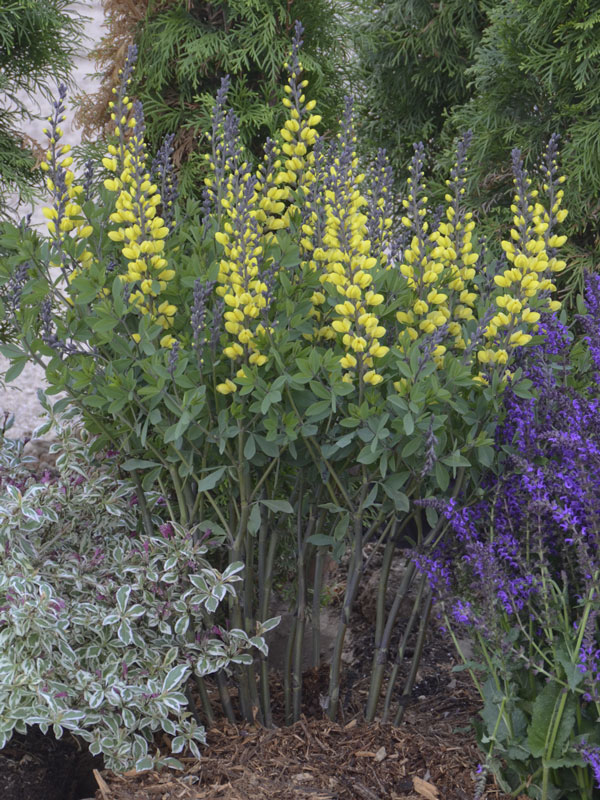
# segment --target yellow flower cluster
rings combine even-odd
[[[167,301],[160,302],[159,297],[175,274],[174,270],[170,269],[164,256],[165,238],[170,230],[157,212],[161,197],[147,170],[147,158],[141,121],[130,115],[134,104],[125,96],[121,101],[109,103],[111,118],[115,124],[115,134],[119,137],[118,146],[108,145],[108,154],[101,162],[115,176],[104,181],[105,188],[116,194],[115,210],[109,218],[121,227],[107,233],[113,241],[122,243],[122,254],[127,260],[127,274],[119,277],[124,282],[138,285],[129,297],[130,304],[167,330],[171,327],[177,307]],[[160,340],[161,347],[171,348],[176,340],[171,334],[166,333]],[[136,342],[140,342],[140,335],[135,332],[132,336]],[[130,129],[130,137],[125,137],[125,129]]]
[[[372,249],[380,254],[381,265],[391,268],[389,261],[389,252],[391,245],[391,238],[392,220],[387,214],[391,198],[390,194],[392,181],[391,168],[384,151],[379,151],[376,163],[370,172],[369,179],[369,186],[366,193],[369,203],[369,210],[368,237],[371,242]]]
[[[268,360],[266,355],[260,352],[258,341],[273,329],[258,320],[266,304],[267,286],[261,278],[259,270],[265,246],[272,240],[275,231],[289,227],[290,221],[298,210],[296,193],[301,190],[305,198],[316,177],[311,168],[314,163],[313,147],[318,136],[316,128],[322,117],[311,113],[316,101],[307,101],[304,92],[307,82],[298,80],[302,66],[296,59],[291,67],[283,103],[290,114],[280,131],[280,142],[268,148],[263,162],[253,177],[246,163],[235,157],[236,145],[213,142],[213,153],[221,158],[224,175],[218,176],[216,164],[210,164],[214,174],[204,180],[217,205],[221,220],[220,230],[214,236],[223,249],[224,257],[220,260],[217,292],[223,299],[227,308],[224,314],[226,331],[235,338],[227,343],[223,351],[226,356],[234,361],[243,360],[255,366],[264,366]],[[216,386],[221,394],[233,394],[237,388],[232,379]],[[236,374],[244,376],[243,365]],[[221,185],[215,185],[221,176]]]
[[[215,233],[215,239],[223,248],[223,257],[220,261],[216,292],[222,297],[227,309],[224,314],[226,331],[233,337],[223,350],[224,355],[234,362],[240,360],[260,367],[267,363],[267,356],[259,350],[258,339],[264,336],[267,330],[259,318],[267,303],[267,286],[261,278],[260,269],[263,254],[262,231],[257,220],[257,207],[255,203],[254,179],[245,161],[227,177],[225,193],[221,200],[224,221],[222,231]],[[217,391],[223,394],[234,393],[237,388],[232,380],[217,385]],[[244,375],[243,365],[238,371],[238,378]]]
[[[311,265],[318,270],[320,284],[333,287],[340,301],[334,306],[335,316],[327,326],[319,308],[325,304],[326,296],[319,290],[312,295],[313,315],[322,325],[316,333],[321,338],[336,338],[340,333],[345,352],[340,362],[345,371],[343,381],[352,382],[357,377],[366,384],[377,385],[384,379],[375,368],[375,361],[384,357],[390,349],[380,342],[386,333],[375,310],[384,300],[383,295],[372,290],[373,270],[378,260],[371,255],[371,246],[367,232],[367,215],[362,211],[369,203],[358,187],[364,180],[364,174],[358,172],[358,159],[354,146],[357,138],[353,135],[351,119],[347,117],[342,124],[342,132],[339,136],[338,153],[331,166],[324,194],[325,223],[321,246],[313,248]],[[307,238],[315,233],[311,226],[303,225],[303,232]]]
[[[409,245],[405,250],[400,268],[414,297],[411,309],[396,312],[397,319],[404,327],[399,335],[401,341],[406,333],[413,342],[421,334],[431,334],[445,325],[454,348],[461,350],[467,346],[463,336],[463,322],[473,318],[473,308],[478,295],[473,281],[479,254],[473,250],[472,236],[475,225],[470,212],[463,212],[459,202],[463,178],[446,182],[455,192],[445,194],[446,203],[445,218],[431,233],[425,218],[427,196],[417,200],[417,194],[420,189],[420,153],[409,169],[414,176],[408,179],[409,194],[403,201],[404,208],[413,212],[411,218],[404,216],[401,221],[413,234]],[[439,342],[433,352],[434,361],[441,367],[447,346]]]
[[[62,103],[63,93],[56,114],[47,118],[50,128],[44,128],[44,133],[47,137],[49,145],[41,165],[42,171],[46,173],[46,185],[52,197],[52,205],[42,210],[47,222],[47,228],[51,237],[61,249],[65,239],[73,234],[76,240],[85,240],[94,230],[83,217],[80,202],[83,187],[74,183],[75,177],[70,167],[74,159],[69,155],[71,148],[69,144],[59,145],[63,132],[60,124],[66,120]],[[92,253],[83,246],[77,258],[82,267],[88,267],[92,261]],[[76,269],[68,274],[69,281],[73,280],[80,271]],[[59,267],[59,263],[51,262],[52,266]]]
[[[299,61],[292,66],[287,85],[283,88],[286,94],[282,101],[288,111],[289,117],[279,132],[282,142],[277,153],[282,155],[280,169],[275,178],[275,184],[284,192],[280,199],[288,202],[285,212],[277,223],[276,228],[288,227],[291,216],[299,209],[293,202],[294,192],[299,190],[303,193],[297,198],[301,203],[309,192],[310,185],[315,181],[313,148],[318,136],[316,126],[321,122],[321,116],[312,113],[316,105],[316,100],[307,101],[304,91],[308,84],[307,80],[298,81],[303,66]]]
[[[560,247],[566,242],[566,236],[551,235],[551,217],[538,199],[539,191],[530,189],[531,179],[523,175],[522,186],[518,186],[511,209],[513,215],[513,226],[510,231],[511,240],[502,241],[502,247],[511,266],[494,278],[496,285],[505,291],[494,300],[498,309],[484,332],[488,340],[500,340],[503,346],[495,348],[489,346],[477,352],[480,363],[505,363],[508,357],[507,348],[526,345],[533,336],[528,330],[536,331],[541,312],[559,311],[561,305],[559,301],[548,299],[548,295],[557,289],[549,275],[564,270],[566,262],[549,255],[549,250]],[[564,194],[562,188],[556,194],[551,211],[552,218],[562,223],[568,212],[560,208]],[[557,182],[564,182],[563,176]]]

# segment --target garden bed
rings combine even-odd
[[[301,798],[325,800],[472,800],[475,792],[476,772],[481,758],[468,722],[479,711],[479,699],[465,675],[451,673],[452,662],[434,663],[441,650],[429,647],[423,672],[430,678],[437,671],[438,681],[422,681],[418,691],[425,693],[411,697],[401,727],[378,724],[365,725],[354,715],[343,724],[335,724],[316,711],[327,672],[305,674],[305,708],[306,714],[293,726],[267,730],[257,724],[233,726],[222,718],[208,733],[208,742],[201,761],[185,759],[185,774],[168,771],[118,775],[108,772],[96,773],[99,786],[96,800],[129,800],[197,798],[204,800],[297,800]],[[489,800],[508,800],[490,778],[483,797]],[[357,682],[345,711],[364,700],[361,684]]]

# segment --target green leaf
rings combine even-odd
[[[528,744],[533,756],[548,759],[562,755],[564,745],[570,737],[575,723],[575,699],[571,693],[567,697],[559,720],[555,717],[560,711],[562,696],[562,689],[557,683],[551,682],[545,686],[534,702],[531,720],[528,730]],[[551,737],[550,727],[554,728],[558,726],[554,747],[551,753],[546,751]]]
[[[101,408],[106,405],[106,399],[98,395],[92,395],[81,398],[82,405],[88,406],[92,408]]]
[[[256,445],[254,437],[251,433],[247,439],[244,446],[244,458],[250,461],[254,456],[256,452]]]
[[[279,513],[284,513],[289,514],[293,513],[294,509],[288,501],[284,500],[274,500],[266,499],[261,501],[261,503],[274,512]]]
[[[90,321],[90,327],[95,333],[102,334],[106,334],[112,331],[118,325],[118,320],[112,317],[103,316],[99,316]]]
[[[339,542],[343,540],[348,530],[349,526],[350,518],[348,513],[344,512],[341,516],[336,525],[333,532],[333,536],[335,540]]]
[[[411,436],[414,431],[414,421],[412,416],[410,412],[407,412],[404,417],[403,420],[404,429],[407,436]]]
[[[444,491],[448,488],[450,477],[448,470],[437,460],[434,470],[435,478],[441,490]]]
[[[279,455],[279,446],[274,442],[267,440],[265,437],[258,434],[254,434],[255,439],[259,446],[262,451],[268,456],[276,459]]]
[[[493,448],[488,445],[482,445],[477,448],[477,456],[480,463],[484,466],[488,467],[492,465],[494,457],[494,452]]]
[[[459,450],[456,450],[447,456],[441,458],[442,463],[448,466],[453,467],[470,467],[471,465],[469,460],[464,456],[463,456]]]
[[[197,483],[197,492],[202,492],[209,491],[216,487],[221,480],[226,471],[226,467],[221,467],[216,469]]]
[[[311,544],[318,546],[328,546],[333,545],[335,541],[334,537],[322,534],[316,534],[309,537],[307,541]]]
[[[11,365],[4,375],[4,379],[6,383],[8,383],[15,379],[21,374],[27,363],[28,359],[25,357],[21,358]]]
[[[310,404],[306,410],[306,416],[310,418],[315,418],[322,419],[328,415],[331,408],[331,404],[330,400],[321,400]]]
[[[137,469],[146,469],[152,467],[158,467],[161,465],[156,462],[140,459],[128,459],[121,467],[126,471],[131,471]]]
[[[187,411],[183,411],[180,418],[176,424],[170,426],[166,431],[164,437],[164,442],[167,443],[174,441],[180,438],[190,425],[191,419],[191,414]]]
[[[564,670],[570,690],[575,690],[584,678],[584,673],[578,668],[577,664],[573,662],[563,646],[562,647],[557,648],[557,659],[563,668]]]
[[[413,436],[409,441],[404,447],[401,454],[402,458],[406,459],[412,455],[419,450],[422,446],[423,442],[422,437],[418,436]]]
[[[371,449],[371,445],[365,445],[361,450],[356,458],[357,462],[362,464],[369,465],[373,463],[378,460],[380,456],[380,452],[376,450],[375,452]]]
[[[248,521],[247,527],[250,534],[255,535],[257,534],[260,528],[261,523],[261,519],[260,508],[259,503],[254,503],[252,506]]]
[[[523,399],[531,399],[533,396],[531,392],[532,382],[528,379],[523,379],[516,383],[511,385],[511,389],[515,395]]]
[[[312,380],[309,385],[315,396],[328,401],[329,406],[331,402],[331,391],[320,383],[318,381]]]
[[[116,313],[119,317],[123,317],[125,313],[125,304],[123,298],[123,283],[118,276],[113,280],[112,289],[112,295],[114,308]]]
[[[410,507],[410,502],[407,495],[394,486],[395,480],[395,476],[391,475],[389,480],[382,484],[384,490],[386,494],[393,502],[396,509],[401,512],[407,512]]]
[[[374,504],[377,497],[378,492],[378,488],[379,484],[375,483],[372,488],[363,505],[363,510],[369,508]]]
[[[261,403],[260,410],[263,415],[267,413],[271,406],[281,400],[281,392],[277,390],[271,390],[266,394]]]

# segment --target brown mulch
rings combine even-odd
[[[99,788],[95,800],[472,800],[475,793],[476,770],[481,758],[468,722],[478,709],[477,699],[465,675],[452,680],[452,690],[416,701],[408,708],[401,727],[376,723],[368,725],[355,717],[345,724],[335,724],[324,718],[302,719],[292,726],[268,730],[257,724],[233,726],[223,719],[209,733],[202,760],[184,759],[185,772],[155,771],[117,776],[110,772],[95,773]],[[487,800],[508,800],[490,777],[483,797]]]
[[[377,800],[381,798],[471,800],[474,783],[471,773],[478,761],[475,747],[452,735],[452,726],[447,724],[424,734],[413,726],[400,728],[377,725],[365,726],[352,721],[344,727],[322,720],[308,722],[302,719],[290,728],[272,730],[249,728],[235,730],[227,726],[210,732],[207,753],[199,762],[191,759],[186,762],[185,775],[152,772],[141,775],[114,776],[106,772],[100,779],[99,800],[142,800],[153,797],[169,800],[180,798],[243,800],[318,798],[322,800]],[[486,796],[500,800],[497,791]]]

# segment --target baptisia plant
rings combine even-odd
[[[419,567],[430,578],[444,623],[458,645],[458,637],[467,635],[474,643],[474,658],[464,661],[485,703],[476,730],[488,762],[504,791],[536,798],[562,798],[592,800],[600,787],[600,502],[600,398],[594,374],[598,361],[600,279],[588,275],[584,306],[587,313],[578,321],[585,334],[577,341],[557,318],[548,317],[540,324],[541,342],[522,355],[522,365],[533,384],[533,397],[525,402],[508,389],[504,401],[504,421],[498,431],[499,458],[505,462],[497,477],[485,479],[487,499],[465,509],[453,501],[443,509],[454,532],[432,553],[422,556]]]
[[[193,674],[202,690],[201,677],[251,659],[248,650],[266,647],[260,629],[251,640],[243,631],[215,626],[215,613],[224,599],[233,593],[243,564],[233,564],[221,573],[209,565],[208,555],[215,542],[173,523],[161,523],[159,495],[147,493],[148,508],[154,527],[150,536],[141,528],[134,503],[135,488],[130,481],[115,480],[105,465],[89,456],[89,436],[73,418],[75,409],[62,415],[44,403],[55,424],[58,475],[35,476],[30,470],[32,458],[22,454],[22,442],[3,438],[0,453],[0,477],[3,492],[0,507],[0,746],[4,747],[15,731],[24,734],[28,726],[37,725],[45,733],[51,728],[59,739],[66,729],[87,742],[92,754],[103,754],[107,768],[144,770],[158,765],[182,766],[173,755],[188,750],[197,757],[206,736],[187,686]],[[154,737],[160,730],[170,737],[170,753],[160,753]],[[35,431],[50,430],[50,421]]]
[[[437,214],[428,207],[423,175],[424,146],[416,146],[404,204],[402,247],[396,247],[391,212],[390,172],[382,153],[371,169],[362,172],[357,156],[351,101],[347,101],[338,136],[329,143],[318,134],[320,118],[307,94],[300,56],[302,28],[297,26],[283,103],[289,116],[276,139],[266,141],[263,160],[255,167],[240,145],[235,115],[226,107],[227,80],[221,87],[215,108],[204,203],[177,207],[166,148],[152,165],[144,148],[142,111],[126,94],[135,53],[132,49],[113,103],[115,133],[104,162],[107,174],[97,196],[76,182],[60,142],[59,105],[50,121],[47,172],[54,203],[48,211],[50,238],[39,255],[30,236],[4,236],[30,264],[16,317],[21,330],[17,342],[2,349],[13,361],[13,377],[27,360],[47,358],[46,375],[52,392],[65,391],[96,438],[91,449],[119,449],[121,468],[132,473],[147,536],[155,535],[145,492],[160,487],[173,522],[220,535],[225,563],[246,565],[237,592],[228,597],[231,625],[254,637],[258,620],[268,618],[274,578],[289,569],[295,576],[294,618],[284,675],[287,719],[300,717],[302,656],[308,617],[313,621],[313,664],[319,664],[319,616],[324,555],[329,551],[346,565],[345,589],[326,702],[332,720],[338,715],[342,650],[352,608],[366,565],[365,544],[384,551],[384,569],[378,597],[373,676],[366,717],[374,718],[387,667],[390,639],[399,610],[416,574],[412,561],[386,612],[386,590],[394,551],[411,529],[423,549],[442,534],[446,522],[432,507],[425,512],[414,501],[434,495],[450,496],[476,485],[482,467],[491,463],[495,409],[508,378],[522,395],[529,386],[513,363],[514,353],[529,343],[542,313],[558,308],[551,276],[565,267],[556,252],[565,239],[554,232],[563,215],[555,138],[544,155],[542,189],[535,189],[515,151],[514,225],[501,262],[490,261],[476,235],[474,216],[462,206],[468,135],[462,143],[448,183],[447,207]],[[267,659],[234,670],[241,712],[250,720],[256,706],[265,725],[271,720]],[[431,598],[423,582],[414,618],[419,639],[405,692],[410,693],[425,634]],[[398,662],[389,680],[384,714],[390,711]],[[224,682],[221,687],[226,709],[233,715]],[[402,661],[406,639],[395,660]]]

